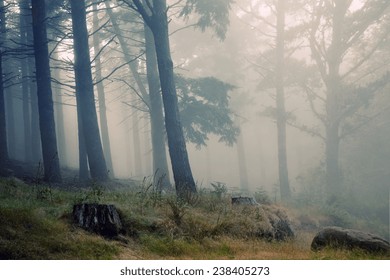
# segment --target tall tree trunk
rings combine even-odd
[[[244,141],[243,133],[241,129],[240,130],[240,134],[238,136],[236,145],[237,151],[238,163],[238,167],[240,182],[240,187],[241,191],[246,192],[248,192],[249,188],[248,176],[247,171],[246,159]],[[240,128],[241,128],[241,124],[237,124]]]
[[[143,176],[142,158],[141,153],[140,135],[139,120],[138,113],[138,109],[134,108],[130,109],[133,111],[131,115],[132,123],[132,134],[133,138],[134,154],[134,165],[135,175],[138,176]]]
[[[6,124],[5,101],[4,90],[3,69],[3,50],[5,42],[6,27],[5,24],[5,10],[4,1],[0,0],[0,174],[4,173],[8,160],[8,152],[7,135]]]
[[[79,181],[83,183],[89,180],[89,175],[88,160],[85,141],[83,125],[82,118],[81,106],[77,106],[77,115],[78,131],[79,161]],[[80,95],[76,93],[76,100],[77,104],[80,104]]]
[[[338,193],[341,187],[341,174],[339,164],[339,152],[340,134],[339,136],[340,118],[339,97],[341,94],[341,89],[340,66],[342,59],[342,35],[343,21],[347,7],[345,1],[341,1],[336,3],[332,20],[332,40],[328,50],[328,76],[325,82],[327,88],[326,107],[327,118],[326,129],[326,149],[325,153],[326,161],[326,175],[327,179],[328,195],[333,195]]]
[[[153,165],[154,183],[157,188],[163,189],[171,186],[169,178],[169,173],[166,152],[165,138],[164,121],[162,98],[160,91],[160,84],[158,72],[157,59],[153,35],[149,27],[144,23],[145,47],[146,62],[149,93],[149,99],[150,105],[149,109],[151,128],[152,149],[153,157]]]
[[[31,135],[32,157],[32,162],[37,163],[42,161],[42,149],[40,132],[39,119],[38,103],[37,88],[36,83],[30,81],[29,85],[30,89],[31,105]],[[28,58],[28,71],[30,76],[34,76],[33,66],[35,62],[34,58]]]
[[[85,140],[85,145],[87,153],[89,166],[92,179],[100,181],[108,179],[108,175],[101,142],[94,97],[94,96],[88,38],[88,34],[86,22],[86,9],[84,0],[71,0],[72,27],[74,36],[75,76],[76,82],[76,95],[79,95],[77,106],[80,106],[82,127]]]
[[[275,72],[276,94],[277,126],[278,148],[278,161],[279,179],[281,198],[284,202],[291,198],[291,192],[289,184],[287,159],[286,138],[286,113],[285,108],[284,85],[284,41],[285,19],[285,0],[278,0],[277,7],[277,24],[276,47],[276,65]]]
[[[25,161],[30,162],[32,161],[31,131],[30,106],[30,92],[28,72],[28,65],[27,58],[23,58],[20,60],[21,64],[22,94],[23,100],[23,113],[24,135],[24,151]],[[27,46],[28,44],[27,38],[28,26],[28,21],[27,19],[30,15],[29,10],[30,12],[28,0],[23,0],[19,2],[20,12],[20,19],[19,23],[20,33],[20,38],[22,46]]]
[[[95,58],[95,67],[96,83],[97,81],[96,87],[98,95],[99,108],[100,124],[101,134],[104,154],[108,170],[111,177],[115,177],[113,168],[111,152],[110,140],[107,119],[106,108],[105,95],[103,83],[102,78],[101,63],[100,54],[99,56],[100,48],[100,41],[98,35],[94,33],[93,38],[93,42]],[[94,32],[99,28],[98,12],[96,3],[93,3],[93,28]]]
[[[46,27],[45,0],[32,0],[33,29],[34,43],[34,49],[36,65],[37,87],[38,98],[39,118],[43,156],[44,174],[45,180],[51,182],[60,182],[61,178],[56,138],[53,104],[52,97],[51,82],[47,36]]]
[[[143,122],[142,123],[142,127],[144,128],[142,134],[144,150],[144,166],[145,174],[154,174],[153,171],[152,148],[151,137],[150,130],[151,132],[150,120],[150,116],[149,112],[142,112],[142,118]]]
[[[7,135],[8,149],[9,157],[13,159],[17,158],[16,157],[16,136],[15,125],[16,121],[15,120],[15,116],[14,99],[13,92],[9,90],[5,91],[6,116],[7,126],[6,124],[7,130]],[[6,74],[8,73],[3,73]]]
[[[58,148],[61,161],[63,165],[67,165],[67,154],[65,134],[63,105],[61,89],[59,85],[54,85],[54,98],[56,126],[57,130]],[[61,75],[59,70],[56,66],[53,71],[53,75],[56,80],[61,81]],[[58,59],[58,58],[57,52],[53,52],[54,59]]]
[[[37,163],[42,161],[42,150],[40,133],[39,120],[38,104],[37,87],[36,83],[33,79],[29,79],[29,83],[28,83],[31,101],[31,136],[32,162]],[[35,74],[34,66],[35,68],[35,59],[32,55],[27,58],[28,73],[29,77],[33,77]],[[32,32],[27,32],[27,43],[33,45],[33,41],[34,41]],[[32,25],[32,16],[27,18],[29,25],[33,26]],[[30,9],[30,15],[31,13],[31,7]]]
[[[8,148],[7,141],[6,120],[5,109],[4,94],[3,73],[3,66],[2,68],[3,60],[3,51],[4,50],[0,49],[0,174],[3,174],[7,164],[8,160]],[[0,4],[2,8],[2,0]],[[1,41],[0,44],[2,43]]]
[[[193,177],[190,165],[182,126],[180,120],[176,88],[174,78],[173,65],[170,48],[168,28],[167,7],[165,0],[153,0],[153,14],[148,23],[149,26],[153,33],[155,44],[162,93],[165,115],[165,123],[168,141],[168,144],[176,190],[177,195],[180,199],[184,199],[189,192],[196,193],[196,186]]]

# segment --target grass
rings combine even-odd
[[[90,187],[65,190],[61,188],[42,185],[28,185],[17,179],[0,179],[0,259],[241,259],[383,259],[389,259],[389,255],[375,255],[356,250],[351,251],[328,249],[318,252],[310,251],[310,244],[315,232],[306,231],[297,231],[297,238],[284,242],[271,242],[258,238],[257,229],[267,227],[266,215],[281,211],[280,207],[272,205],[264,206],[261,210],[248,207],[232,207],[227,192],[216,195],[212,192],[202,191],[188,204],[178,203],[172,194],[159,196],[146,181],[138,185],[120,182],[111,182],[105,185],[92,184]],[[83,202],[96,202],[113,204],[118,208],[127,234],[119,240],[108,240],[75,227],[70,218],[73,204]]]

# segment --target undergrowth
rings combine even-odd
[[[211,189],[200,189],[198,194],[190,196],[187,203],[177,200],[174,193],[162,193],[146,180],[137,185],[124,183],[112,182],[104,184],[92,184],[83,188],[67,189],[39,184],[28,185],[17,179],[0,179],[0,259],[182,259],[360,259],[389,258],[385,256],[377,256],[358,251],[347,251],[325,250],[317,253],[310,250],[310,243],[314,233],[310,231],[296,231],[296,238],[283,242],[267,241],[263,235],[269,224],[268,217],[287,210],[271,203],[264,191],[260,189],[256,195],[263,205],[262,207],[232,206],[228,189],[221,183],[214,184]],[[70,218],[73,204],[85,202],[115,204],[120,214],[126,234],[121,240],[107,240],[74,227]],[[299,214],[289,211],[295,218]],[[300,220],[306,219],[301,215]]]

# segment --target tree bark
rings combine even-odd
[[[237,151],[239,176],[240,180],[240,187],[241,191],[246,192],[248,192],[249,188],[248,175],[247,170],[246,159],[244,141],[243,133],[241,129],[240,128],[240,133],[238,136],[236,145]],[[241,126],[237,120],[237,126],[241,128]]]
[[[67,151],[65,135],[64,118],[62,95],[61,89],[58,85],[55,85],[54,88],[55,115],[57,132],[58,146],[59,153],[62,164],[66,166],[67,164]],[[60,81],[61,77],[59,69],[55,67],[53,71],[53,75],[56,80]],[[53,52],[54,59],[58,59],[58,56],[56,52]]]
[[[107,119],[105,95],[104,87],[102,79],[102,70],[101,61],[99,53],[100,49],[100,41],[97,33],[94,33],[93,38],[93,43],[95,58],[95,67],[96,83],[97,81],[96,87],[98,95],[100,124],[101,134],[102,141],[104,154],[109,172],[110,177],[115,177],[113,167],[112,161],[110,140]],[[97,4],[93,2],[93,29],[94,31],[98,30],[99,26]]]
[[[79,156],[79,180],[82,184],[83,183],[87,182],[89,179],[89,173],[88,160],[85,141],[83,125],[82,118],[81,106],[77,106],[77,112],[78,134],[78,142],[79,150],[78,148]],[[80,97],[76,92],[76,100],[77,104],[80,104]]]
[[[36,81],[30,79],[28,83],[31,101],[31,136],[32,162],[37,163],[42,161],[42,150],[40,133],[39,120],[38,103],[37,88]],[[28,64],[28,74],[31,78],[35,75],[34,71],[35,63],[35,59],[32,55],[27,58]],[[28,44],[33,44],[33,36],[32,32],[27,32],[27,40]],[[32,16],[28,17],[29,25],[33,26],[32,25]]]
[[[154,183],[157,187],[162,189],[171,186],[169,178],[169,173],[166,152],[165,137],[163,108],[158,71],[156,52],[153,35],[149,27],[144,23],[145,43],[145,50],[147,71],[147,75],[149,90],[149,96],[150,108],[149,108],[151,127],[152,150],[153,156],[153,165]]]
[[[140,132],[138,121],[139,123],[138,111],[139,110],[135,108],[131,108],[132,112],[131,114],[132,126],[133,145],[134,147],[134,164],[135,176],[143,176],[143,172],[141,150],[140,135],[139,130]]]
[[[57,149],[53,104],[52,96],[49,57],[46,27],[46,23],[45,0],[32,0],[33,29],[34,45],[34,49],[36,65],[37,89],[38,98],[39,118],[43,157],[44,173],[44,180],[51,182],[60,182],[61,178],[59,161]]]
[[[22,90],[23,106],[23,114],[24,136],[24,153],[25,161],[30,162],[32,161],[31,131],[30,106],[30,90],[28,78],[28,65],[27,58],[20,59],[21,67]],[[27,17],[30,17],[29,10],[29,5],[28,0],[23,0],[19,2],[20,12],[19,19],[20,36],[21,46],[28,46],[27,36],[28,28],[28,22]]]
[[[284,43],[285,21],[285,0],[278,0],[277,7],[277,24],[276,47],[276,65],[275,72],[276,94],[277,126],[278,148],[278,161],[279,179],[281,198],[284,202],[291,198],[291,192],[289,184],[287,159],[286,138],[286,118],[284,86]]]
[[[153,33],[155,44],[162,93],[165,115],[165,122],[167,134],[169,151],[171,161],[177,196],[181,199],[185,199],[187,193],[196,193],[196,186],[193,177],[190,165],[182,126],[180,120],[176,88],[174,78],[173,65],[170,48],[168,28],[167,9],[166,0],[153,0],[153,14],[146,23],[148,24]]]
[[[9,156],[12,160],[16,158],[16,132],[15,128],[16,124],[15,117],[14,99],[13,92],[9,90],[6,90],[5,93],[6,118],[7,123],[6,128],[7,126],[7,132],[8,152]],[[3,72],[6,69],[8,68],[3,68]],[[3,74],[6,75],[5,71]]]
[[[37,91],[37,87],[35,82],[30,81],[29,85],[30,89],[31,103],[31,135],[32,157],[32,162],[37,163],[42,161],[42,151],[40,131],[39,120],[38,102]],[[35,62],[34,58],[28,58],[28,70],[30,76],[34,75],[33,66]]]
[[[3,49],[5,42],[5,34],[6,30],[5,21],[5,12],[4,1],[0,0],[0,174],[4,173],[9,158],[8,157],[7,131],[6,126],[5,100],[4,91],[3,68]]]
[[[86,9],[84,0],[71,0],[72,26],[74,37],[75,74],[76,84],[76,95],[79,96],[77,105],[80,109],[82,126],[90,171],[92,180],[103,181],[108,179],[108,175],[101,142],[94,97],[88,39],[88,33],[86,23]]]

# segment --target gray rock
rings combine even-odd
[[[270,241],[286,241],[291,239],[295,237],[295,234],[288,217],[286,213],[280,209],[275,208],[271,207],[264,208],[265,212],[268,222],[268,226],[263,227],[259,232],[259,236],[266,239]]]
[[[80,227],[88,231],[96,233],[105,237],[112,238],[117,237],[118,235],[123,229],[122,223],[119,215],[114,205],[110,205],[91,203],[92,204],[84,203],[80,204],[74,205],[73,210],[73,219],[76,224]]]
[[[382,238],[372,234],[356,230],[350,229],[346,229],[339,227],[327,227],[318,232],[314,238],[311,244],[311,248],[315,251],[320,250],[327,246],[335,248],[352,249],[357,248],[362,249],[369,252],[373,252],[386,253],[390,252],[390,247],[389,242]]]

